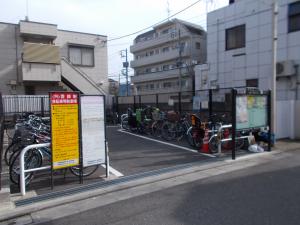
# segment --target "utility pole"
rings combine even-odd
[[[179,28],[178,34],[178,38],[179,52],[179,60],[178,64],[179,68],[179,92],[183,91],[182,90],[181,78],[182,76],[182,53],[181,38],[181,32]]]
[[[128,60],[128,54],[127,47],[125,50],[121,50],[121,57],[124,58],[125,56],[125,62],[123,62],[123,67],[125,68],[126,84],[126,95],[129,96],[129,90],[128,75],[128,69],[129,65]],[[125,53],[125,55],[122,54]]]
[[[277,69],[276,71],[277,55],[277,44],[278,34],[277,30],[278,12],[278,4],[277,0],[273,0],[272,9],[272,69],[271,90],[272,88],[271,97],[271,131],[274,135],[276,131],[276,83]]]

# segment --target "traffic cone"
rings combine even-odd
[[[202,147],[201,152],[204,153],[210,154],[209,145],[209,136],[208,129],[205,129],[205,135],[204,135]]]

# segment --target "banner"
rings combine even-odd
[[[82,147],[83,167],[85,167],[104,163],[106,162],[105,141],[105,124],[104,96],[90,96],[81,96],[81,116],[82,138]]]
[[[79,103],[79,94],[75,92],[51,92],[50,95],[51,117],[51,124],[52,146],[52,165],[53,169],[60,169],[68,167],[80,165],[79,164],[79,111],[78,107]]]

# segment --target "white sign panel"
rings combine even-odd
[[[105,163],[105,132],[104,109],[104,96],[81,96],[81,116],[82,138],[82,147],[83,167]]]

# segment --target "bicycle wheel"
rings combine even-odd
[[[128,120],[128,116],[126,116],[122,118],[121,123],[121,128],[127,130],[129,130]]]
[[[209,144],[209,148],[211,152],[211,153],[215,154],[213,153],[218,153],[218,146],[219,142],[217,136],[214,136],[210,139]]]
[[[39,167],[42,165],[42,156],[39,151],[35,149],[34,149],[27,151],[24,157],[24,163],[25,163],[24,167],[25,169],[29,169]],[[13,183],[18,185],[19,184],[20,176],[20,153],[22,152],[15,152],[14,156],[12,156],[12,159],[11,164],[9,168],[10,174],[10,179]],[[34,172],[29,172],[25,174],[25,184],[28,185],[33,178]]]
[[[83,177],[86,177],[92,175],[99,167],[99,165],[95,165],[91,166],[85,167],[83,169]],[[72,174],[76,176],[80,176],[80,166],[73,166],[75,167],[70,167],[70,170]]]
[[[187,142],[188,142],[190,146],[195,147],[195,144],[192,133],[192,127],[189,127],[189,128],[186,133]]]
[[[7,148],[5,151],[4,156],[4,160],[7,166],[8,165],[9,167],[9,161],[10,157],[14,152],[13,150],[15,143],[12,142]]]
[[[166,121],[162,126],[162,136],[165,140],[170,141],[175,139],[176,137],[176,127],[175,123],[170,122]]]

